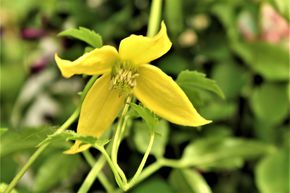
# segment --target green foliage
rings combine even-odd
[[[61,182],[65,182],[62,180],[68,181],[68,179],[72,177],[71,176],[76,174],[79,169],[80,160],[78,155],[70,156],[72,155],[65,155],[60,152],[53,154],[50,155],[49,158],[44,161],[38,170],[38,171],[35,178],[35,183],[33,184],[33,188],[35,192],[48,192],[51,188],[55,186]]]
[[[27,150],[35,149],[36,145],[46,138],[46,136],[54,131],[53,129],[45,128],[34,128],[29,129],[28,128],[18,131],[14,130],[15,131],[10,130],[5,133],[1,136],[0,145],[1,146],[0,151],[0,157],[2,157],[6,156],[10,154],[21,152]]]
[[[189,145],[185,148],[184,153],[181,159],[185,165],[190,165],[195,166],[204,170],[227,169],[231,169],[236,168],[242,166],[243,162],[248,159],[252,158],[256,158],[272,152],[275,150],[273,146],[266,145],[266,144],[255,141],[236,138],[216,138],[212,137],[210,138],[200,139],[195,141]]]
[[[171,172],[169,181],[175,189],[175,192],[198,193],[212,193],[211,189],[210,188],[205,180],[200,173],[199,174],[196,170],[190,169],[176,169]]]
[[[215,65],[213,72],[212,77],[217,83],[225,94],[226,98],[234,98],[238,97],[241,93],[242,90],[248,82],[249,80],[249,73],[242,67],[231,62],[227,62],[225,63],[220,63]]]
[[[257,166],[255,171],[256,175],[256,179],[257,185],[261,193],[273,193],[271,192],[288,193],[289,191],[289,180],[290,182],[289,173],[289,162],[290,164],[289,155],[289,149],[285,149],[279,151],[274,154],[270,155],[266,157],[262,160],[260,162]]]
[[[66,36],[75,38],[83,41],[95,48],[98,48],[102,46],[103,45],[102,41],[102,37],[98,34],[93,31],[83,27],[79,27],[79,29],[73,29],[75,28],[65,30],[65,31],[59,33],[58,35],[61,36]]]
[[[237,104],[233,102],[229,102],[217,100],[209,103],[207,105],[200,109],[201,113],[204,114],[208,115],[208,118],[216,121],[221,120],[227,119],[229,118],[236,112],[237,108]],[[219,111],[222,107],[223,111]]]
[[[103,139],[98,139],[92,136],[84,136],[77,133],[73,131],[69,130],[68,131],[64,131],[59,133],[55,133],[51,135],[47,136],[47,138],[37,145],[40,146],[49,143],[53,143],[66,141],[71,140],[78,140],[85,144],[89,144],[93,146],[98,147],[104,146],[111,140]]]
[[[1,136],[8,131],[8,128],[0,128],[0,136]]]
[[[0,172],[1,170],[0,181],[2,182],[9,183],[12,178],[13,178],[16,173],[18,169],[18,165],[17,161],[12,157],[14,156],[5,156],[0,158]]]
[[[157,123],[155,131],[157,134],[154,141],[152,149],[150,153],[157,157],[159,157],[163,156],[167,142],[169,133],[169,126],[167,122],[163,120]],[[136,145],[137,150],[142,153],[145,153],[147,147],[150,139],[150,133],[147,126],[142,122],[135,122],[133,127],[137,129],[133,131],[134,133],[133,138],[134,142]]]
[[[289,163],[289,103],[290,99],[289,68],[289,38],[287,34],[280,40],[270,41],[266,39],[262,26],[263,17],[261,13],[262,6],[268,1],[285,18],[289,21],[289,1],[283,0],[250,1],[238,0],[194,1],[190,0],[168,0],[164,2],[161,20],[165,21],[170,39],[173,43],[171,50],[160,59],[152,62],[175,79],[184,91],[200,114],[214,123],[192,130],[160,120],[152,112],[140,105],[131,104],[126,128],[129,135],[124,137],[130,139],[122,142],[117,160],[126,175],[145,152],[152,132],[156,133],[151,154],[155,157],[147,161],[144,170],[155,160],[172,160],[172,170],[166,169],[135,186],[129,191],[135,193],[162,192],[199,192],[230,193],[234,192],[269,193],[288,193],[289,177],[287,171]],[[121,40],[131,34],[145,35],[150,11],[150,2],[145,0],[132,1],[128,0],[112,1],[85,1],[81,0],[67,1],[47,0],[43,1],[31,0],[4,0],[1,10],[2,23],[1,40],[0,103],[1,107],[0,152],[0,181],[8,184],[39,144],[51,144],[30,169],[28,174],[19,184],[16,191],[25,193],[60,192],[76,192],[88,172],[87,168],[78,168],[84,158],[79,156],[67,156],[60,153],[71,145],[67,140],[78,140],[102,149],[110,140],[78,135],[71,131],[50,135],[54,130],[50,125],[58,125],[65,120],[79,102],[78,92],[82,90],[87,80],[87,76],[76,76],[71,79],[62,79],[53,58],[55,52],[65,54],[65,58],[75,58],[85,51],[81,44],[75,44],[74,38],[87,43],[86,52],[102,46],[104,41],[111,45],[118,45]],[[188,31],[193,32],[184,39],[189,42],[195,37],[195,43],[185,49],[180,41]],[[105,192],[97,181],[91,191]],[[281,29],[278,23],[271,23],[271,32]],[[103,170],[110,183],[114,180],[107,171]],[[60,37],[68,37],[61,42],[56,33],[64,29],[69,29],[59,33]],[[34,35],[40,32],[40,36],[27,38],[27,32]],[[93,156],[98,157],[100,152],[92,150]],[[199,30],[195,25],[204,25],[203,30]],[[57,104],[53,111],[48,110],[53,104]],[[0,193],[6,185],[1,183]],[[246,168],[240,170],[246,161]],[[106,133],[112,133],[113,128]]]
[[[136,146],[137,150],[141,152],[141,153],[145,153],[150,140],[150,136],[151,136],[153,131],[156,135],[151,152],[149,153],[157,157],[159,157],[163,156],[168,137],[169,131],[168,124],[166,121],[162,120],[159,121],[155,115],[148,109],[136,104],[132,103],[131,102],[130,106],[137,115],[137,117],[141,117],[144,121],[145,122],[136,121],[133,126],[134,128],[138,128],[133,130],[133,140]]]
[[[202,73],[200,73],[196,71],[191,71],[185,70],[187,71],[182,71],[178,76],[176,81],[178,85],[182,88],[189,98],[193,103],[194,104],[202,104],[203,100],[201,95],[202,91],[208,91],[217,95],[222,98],[224,98],[224,94],[223,93],[214,80],[209,79],[205,77],[206,75]]]
[[[138,115],[138,116],[142,117],[142,118],[145,122],[147,126],[151,132],[155,132],[156,126],[158,123],[158,119],[156,117],[150,110],[139,105],[137,105],[133,103],[131,103],[130,106]]]
[[[257,119],[265,122],[269,124],[276,124],[280,123],[284,120],[288,113],[288,102],[286,89],[286,84],[281,84],[265,83],[259,87],[254,89],[253,94],[250,101],[251,101],[251,105]]]
[[[172,189],[162,178],[158,177],[154,177],[154,178],[148,180],[143,183],[134,189],[135,190],[129,191],[132,193],[141,193],[156,192],[158,189],[158,192],[167,193],[174,193],[174,191]]]
[[[256,42],[258,43],[248,44],[248,48],[244,48],[249,51],[249,58],[245,58],[248,59],[248,63],[251,67],[254,70],[258,73],[262,75],[265,79],[272,80],[288,80],[289,78],[289,51],[282,47],[273,45],[269,43],[261,42]]]

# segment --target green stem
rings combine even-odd
[[[157,32],[159,28],[160,24],[161,13],[162,7],[162,0],[153,0],[151,6],[150,14],[149,19],[148,27],[147,36],[151,37],[155,35]]]
[[[129,104],[131,100],[131,97],[129,96],[124,107],[120,117],[119,120],[114,137],[113,142],[112,150],[111,153],[112,161],[122,179],[124,183],[127,183],[127,179],[123,171],[119,166],[117,162],[118,150],[118,148],[121,142],[122,138],[122,136],[124,132],[128,118],[126,118],[126,114],[127,114],[129,108]]]
[[[120,174],[117,167],[116,166],[113,162],[110,157],[106,151],[103,147],[98,148],[99,152],[100,151],[107,161],[115,177],[116,181],[118,185],[121,189],[124,189],[124,184],[126,184],[126,182],[123,182],[120,176]]]
[[[153,132],[150,138],[150,140],[147,148],[145,153],[139,166],[135,174],[128,184],[126,188],[128,189],[132,187],[133,186],[140,175],[144,167],[149,155],[153,145],[155,136],[155,133]]]
[[[103,167],[106,161],[106,160],[102,155],[97,162],[95,164],[93,168],[92,168],[82,184],[82,185],[78,191],[77,193],[87,193],[91,186],[95,180],[96,177],[99,173]]]
[[[49,145],[49,143],[45,143],[38,148],[29,159],[27,162],[21,169],[13,179],[8,186],[4,192],[5,193],[10,193],[16,185],[21,178],[34,162],[42,153]],[[62,132],[68,128],[77,118],[80,112],[80,105],[73,113],[65,122],[62,126],[57,129],[54,134],[57,134]],[[81,95],[81,102],[82,102],[85,96],[97,78],[97,76],[93,76],[88,82],[83,90],[83,91]]]
[[[103,186],[105,188],[106,192],[114,192],[114,188],[110,183],[103,172],[101,170],[97,176],[96,176],[99,180]],[[94,166],[96,162],[96,161],[90,153],[89,151],[84,151],[83,154],[86,160],[92,168],[93,166],[94,168]]]
[[[188,167],[187,163],[186,165],[182,160],[176,160],[163,158],[159,160],[160,164],[163,166],[175,168],[181,168]]]
[[[140,175],[135,181],[134,184],[132,184],[130,188],[134,186],[144,180],[148,177],[154,173],[162,167],[162,166],[158,161],[154,163],[144,169]]]
[[[37,149],[25,164],[13,179],[8,186],[4,193],[10,193],[16,185],[21,178],[34,162],[41,154],[44,150],[48,147],[49,143],[45,143],[47,144],[44,144]],[[64,124],[60,127],[59,127],[55,133],[59,133],[64,131],[66,129],[75,121],[79,114],[79,108],[77,108],[74,112]]]
[[[106,176],[103,172],[100,172],[98,176],[99,181],[100,181],[104,188],[105,188],[106,192],[111,193],[109,192],[114,192],[114,188],[109,181]]]

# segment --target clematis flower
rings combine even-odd
[[[63,76],[68,78],[76,74],[83,74],[90,75],[103,74],[95,82],[87,94],[82,104],[77,130],[79,134],[99,137],[108,129],[123,107],[128,96],[133,95],[148,108],[161,117],[173,123],[186,126],[199,126],[212,122],[203,118],[195,109],[181,88],[167,75],[158,68],[148,63],[167,53],[172,44],[168,37],[166,27],[162,22],[160,32],[153,37],[146,37],[138,35],[132,35],[122,40],[118,51],[113,47],[107,45],[87,53],[74,61],[70,61],[62,59],[55,55],[56,62]],[[87,149],[90,145],[81,145],[78,141],[65,153],[77,153]]]

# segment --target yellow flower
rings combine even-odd
[[[83,55],[75,61],[64,60],[55,55],[56,62],[64,77],[68,78],[75,74],[85,74],[90,75],[103,74],[93,85],[87,94],[82,104],[77,131],[79,134],[100,137],[110,126],[124,105],[127,96],[132,94],[148,108],[161,117],[173,123],[186,126],[200,126],[211,122],[200,116],[180,87],[167,75],[158,68],[148,63],[167,53],[172,44],[168,38],[165,24],[162,22],[160,32],[153,37],[148,37],[132,35],[122,40],[119,47],[119,53],[113,46],[103,46]],[[76,153],[87,149],[89,145],[84,145],[80,147],[80,142],[76,142],[74,146],[65,153]]]

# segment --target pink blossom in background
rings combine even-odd
[[[285,38],[289,38],[289,32],[290,26],[285,19],[276,12],[277,11],[273,9],[273,7],[268,4],[264,4],[262,7],[261,14],[261,25],[262,31],[261,38],[266,41],[274,43],[278,43],[281,39]]]
[[[286,48],[290,51],[290,25],[285,18],[284,18],[269,4],[264,4],[261,6],[260,21],[260,25],[258,25],[253,16],[250,12],[242,12],[239,17],[238,23],[238,27],[241,34],[248,42],[254,42],[260,40],[274,44],[278,44]],[[259,28],[259,30],[256,29]]]

